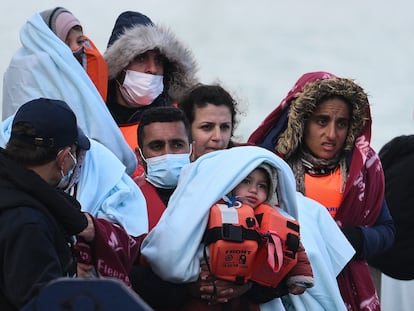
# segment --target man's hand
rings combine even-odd
[[[234,298],[239,297],[248,291],[251,287],[249,283],[241,285],[237,285],[232,282],[219,279],[216,279],[214,275],[210,274],[207,265],[202,265],[200,274],[199,278],[197,282],[191,285],[191,291],[193,295],[207,301],[211,304],[221,303],[225,303]]]
[[[94,240],[95,238],[95,231],[94,224],[92,218],[88,213],[84,213],[88,221],[88,225],[87,226],[83,231],[78,234],[78,236],[86,240],[84,241],[90,242]]]

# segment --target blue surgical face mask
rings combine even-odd
[[[71,176],[72,176],[77,163],[77,161],[75,157],[69,151],[69,156],[70,156],[74,163],[72,167],[65,176],[62,169],[61,172],[62,177],[60,181],[56,187],[59,188],[65,188],[69,183]]]
[[[146,159],[141,155],[142,159],[146,162],[147,166],[147,170],[146,177],[147,181],[156,187],[161,188],[168,189],[172,189],[177,186],[178,180],[181,170],[185,165],[190,163],[190,153],[180,154],[167,154],[160,156]]]

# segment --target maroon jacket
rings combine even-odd
[[[127,286],[132,287],[128,275],[128,274],[134,262],[138,257],[141,243],[145,235],[137,237],[132,237],[120,226],[112,223],[104,219],[93,218],[95,229],[95,240],[91,243],[86,243],[79,239],[74,246],[77,251],[77,256],[78,262],[88,264],[94,265],[98,277],[110,277],[119,279],[124,282]]]

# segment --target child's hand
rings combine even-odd
[[[291,285],[288,289],[289,293],[295,295],[299,295],[304,293],[306,289],[306,286],[299,285],[295,284]]]

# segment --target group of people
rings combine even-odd
[[[90,39],[84,35],[80,21],[65,8],[57,7],[34,15],[21,29],[22,47],[17,51],[4,75],[3,112],[0,135],[0,190],[3,194],[0,206],[0,239],[2,274],[0,281],[0,306],[5,310],[16,310],[31,302],[50,281],[64,276],[116,278],[132,289],[154,310],[380,310],[380,303],[367,261],[377,259],[394,244],[395,228],[384,194],[386,182],[379,157],[370,145],[372,119],[366,91],[352,80],[326,72],[305,73],[279,104],[245,142],[236,141],[233,134],[238,123],[238,105],[232,95],[219,84],[203,84],[196,78],[197,64],[190,50],[166,27],[156,24],[144,14],[127,10],[117,18],[105,52],[101,54]],[[286,270],[286,275],[275,283],[270,282],[259,272],[236,281],[218,277],[211,271],[214,265],[228,265],[236,256],[230,252],[223,260],[210,256],[206,234],[212,208],[221,205],[223,228],[230,228],[230,237],[223,231],[214,240],[232,241],[234,232],[248,232],[236,237],[238,244],[249,238],[267,260],[246,262],[246,256],[233,266],[244,265],[257,270],[267,267],[273,277]],[[242,225],[238,216],[238,206],[249,206],[252,216]],[[281,219],[290,226],[266,224],[264,219]]]

